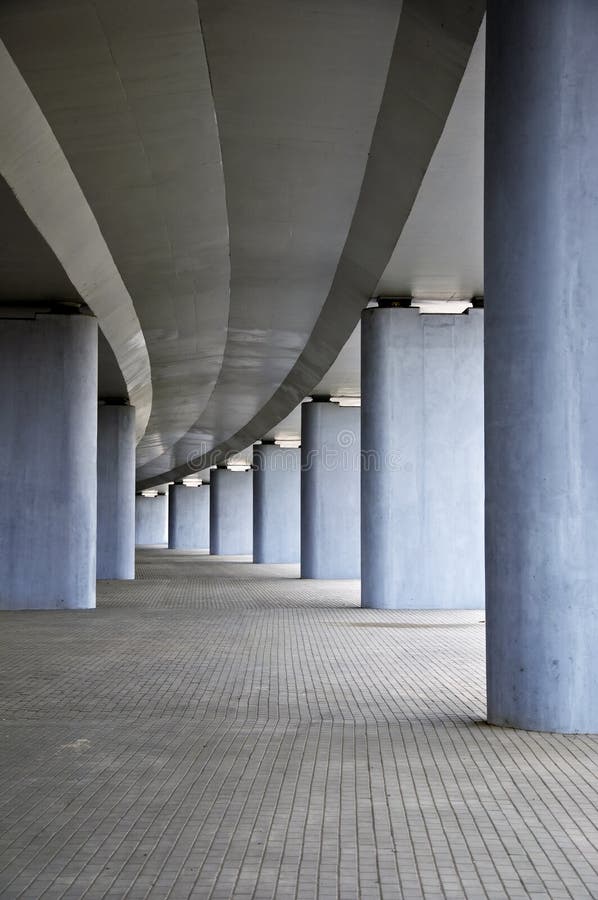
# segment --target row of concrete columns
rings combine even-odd
[[[170,549],[207,549],[219,555],[252,554],[256,563],[301,563],[302,578],[362,578],[362,605],[375,608],[480,608],[484,599],[483,354],[483,311],[475,308],[465,315],[420,315],[418,309],[380,308],[363,311],[362,409],[317,398],[302,405],[301,451],[265,443],[254,446],[253,472],[236,472],[221,468],[211,472],[211,485],[198,488],[177,484],[170,486],[167,530],[165,497],[138,497],[138,543],[163,543],[167,532]]]
[[[1,329],[5,384],[16,391],[16,373],[23,403],[9,403],[5,394],[1,413],[10,424],[2,449],[3,484],[10,488],[9,465],[24,466],[19,495],[6,491],[0,521],[2,606],[10,608],[61,608],[94,606],[95,577],[133,578],[135,531],[139,543],[167,543],[174,548],[208,547],[215,554],[250,554],[254,547],[256,562],[301,562],[301,575],[311,579],[362,577],[363,606],[388,608],[481,607],[484,594],[483,537],[483,429],[482,364],[483,312],[475,309],[462,316],[421,316],[417,309],[380,308],[363,311],[362,410],[319,399],[302,405],[301,451],[265,444],[255,446],[253,471],[213,470],[210,486],[171,485],[168,496],[134,498],[134,410],[125,405],[102,404],[97,411],[95,378],[88,373],[96,345],[95,320],[85,316],[43,316],[33,321],[3,322]],[[26,343],[35,350],[36,364],[5,365],[15,347],[20,353]],[[553,639],[547,624],[538,618],[535,628]],[[563,730],[574,730],[578,720],[569,719]],[[513,607],[504,601],[503,616]],[[564,715],[561,705],[551,715]]]
[[[598,4],[585,0],[489,0],[487,12],[485,215],[485,578],[487,583],[488,721],[527,729],[598,732],[598,555],[595,550],[598,527],[598,307],[594,295],[598,281],[598,161],[598,84],[592,63],[598,51]],[[318,402],[305,407],[302,461],[310,454],[302,483],[304,518],[301,528],[306,572],[339,572],[330,564],[340,543],[351,547],[355,565],[360,552],[352,530],[360,518],[364,602],[369,605],[469,603],[480,580],[481,517],[477,495],[482,457],[478,429],[467,430],[470,412],[481,422],[480,397],[471,400],[463,391],[473,373],[461,370],[463,324],[422,321],[412,310],[378,310],[364,314],[361,516],[350,490],[333,518],[322,500],[328,494],[338,499],[346,485],[329,459],[328,434],[337,445],[333,450],[348,468],[359,437],[330,423],[346,411]],[[38,316],[30,321],[3,319],[0,329],[0,607],[93,607],[96,575],[96,431],[97,423],[96,322],[85,316]],[[226,548],[222,522],[212,522],[215,546]],[[216,472],[213,494],[225,496],[227,490]],[[449,335],[454,359],[445,353]]]

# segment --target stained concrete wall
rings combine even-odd
[[[307,402],[302,405],[301,450],[301,576],[305,578],[360,578],[360,408],[342,407],[333,402]]]
[[[299,563],[300,557],[300,450],[296,448],[282,448],[273,444],[254,445],[253,456],[253,556],[255,563]]]
[[[209,549],[209,535],[210,503],[210,485],[190,486],[182,484],[175,484],[169,486],[168,543],[169,549]]]
[[[168,543],[168,498],[166,494],[160,494],[155,497],[146,497],[138,494],[135,499],[135,541],[137,546],[163,545]]]
[[[211,472],[210,495],[210,553],[217,555],[251,555],[253,548],[253,471],[233,471],[219,467]]]
[[[93,317],[77,315],[40,315],[30,320],[0,319],[0,609],[48,609],[95,607],[96,559],[96,528],[97,352],[97,322]]]
[[[105,404],[98,407],[97,483],[97,579],[134,579],[135,572],[135,410],[128,405]]]
[[[484,604],[484,519],[483,310],[475,309],[464,315],[421,315],[417,309],[365,309],[362,318],[362,606],[388,608],[481,608]]]

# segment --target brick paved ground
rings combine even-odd
[[[533,734],[493,728],[484,725],[483,628],[479,612],[378,612],[358,609],[358,585],[353,582],[299,582],[294,567],[264,567],[186,553],[141,552],[137,583],[101,582],[97,612],[0,613],[1,691],[0,897],[7,898],[212,898],[386,900],[397,898],[598,898],[598,738]]]

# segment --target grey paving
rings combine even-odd
[[[2,654],[0,806],[0,895],[4,898],[211,898],[386,900],[393,898],[590,898],[598,896],[598,737],[531,734],[484,725],[483,632],[479,611],[360,610],[358,582],[299,581],[295,566],[254,566],[241,558],[215,559],[195,552],[141,551],[136,582],[100,582],[97,610],[58,612],[5,612],[0,615],[0,650]]]

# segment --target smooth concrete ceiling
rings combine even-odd
[[[0,33],[53,130],[88,201],[134,303],[150,355],[153,402],[151,419],[138,451],[140,460],[149,459],[177,440],[198,417],[219,374],[226,337],[229,280],[228,235],[221,160],[208,73],[196,4],[188,2],[48,2],[4,3],[0,8]]]
[[[292,370],[317,322],[332,283],[357,202],[388,69],[398,18],[396,1],[374,0],[366,6],[359,0],[336,0],[307,5],[288,0],[222,2],[199,2],[204,38],[210,69],[222,151],[230,232],[231,296],[227,343],[221,373],[208,405],[193,430],[161,458],[139,469],[139,479],[148,479],[162,471],[174,469],[223,444],[262,409]]]
[[[451,300],[483,295],[483,214],[485,22],[475,42],[468,65],[442,135],[422,183],[418,197],[387,267],[376,289],[376,295]]]
[[[315,0],[308,5],[289,0],[126,0],[5,0],[0,7],[0,35],[76,181],[134,307],[149,358],[153,401],[145,435],[138,447],[138,484],[147,487],[189,474],[238,451],[271,432],[315,386],[328,393],[354,393],[358,334],[325,378],[378,284],[402,285],[411,279],[399,255],[401,233],[423,234],[414,206],[425,172],[434,172],[434,153],[449,114],[483,16],[482,1],[453,7],[442,0]],[[70,277],[50,230],[43,231],[26,204],[22,205]],[[118,342],[108,338],[119,363]],[[435,200],[425,204],[435,216]]]
[[[483,171],[485,26],[483,22],[473,48],[470,59],[441,136],[423,180],[416,200],[384,273],[376,289],[376,296],[412,297],[416,299],[442,301],[422,307],[447,312],[460,311],[463,306],[453,302],[483,295]],[[360,339],[361,327],[358,325],[329,370],[312,392],[315,396],[360,397]],[[265,435],[267,439],[296,440],[300,435],[301,411],[298,407]],[[449,301],[444,310],[441,302]]]
[[[453,103],[483,18],[484,4],[469,3],[467,9],[450,10],[445,3],[413,1],[403,5],[384,92],[361,189],[348,234],[331,286],[316,323],[296,363],[269,401],[235,434],[217,444],[198,430],[190,434],[179,450],[179,464],[169,471],[170,478],[179,478],[242,450],[258,438],[270,433],[321,380],[355,328],[361,311],[372,295],[394,250],[410,212]],[[141,486],[149,488],[162,480],[147,471],[141,473]]]

